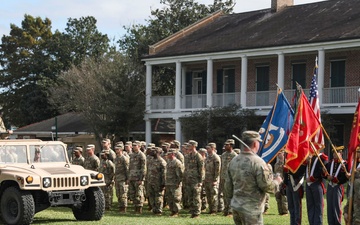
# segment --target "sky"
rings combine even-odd
[[[69,18],[77,18],[89,16],[94,16],[97,20],[97,27],[100,32],[107,35],[112,40],[119,40],[126,32],[123,28],[123,26],[129,27],[133,24],[146,24],[145,20],[150,18],[151,9],[163,8],[164,4],[160,4],[160,0],[10,0],[0,0],[0,38],[4,35],[9,35],[10,31],[10,23],[20,27],[25,14],[35,17],[48,18],[52,21],[52,27],[53,33],[56,29],[63,33]],[[235,0],[236,4],[233,11],[235,13],[258,10],[271,7],[271,0]],[[295,5],[317,2],[324,0],[294,0]],[[213,0],[194,0],[207,5],[214,3]]]

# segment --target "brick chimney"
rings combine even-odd
[[[293,6],[294,4],[294,0],[271,0],[271,8],[273,12],[277,12],[284,8],[284,7],[289,6]]]

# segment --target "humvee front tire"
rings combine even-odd
[[[22,191],[15,187],[9,187],[5,189],[1,197],[0,207],[1,209],[1,214],[4,224],[28,224],[32,223],[34,217],[35,211],[35,206],[33,197],[30,192],[26,191]]]
[[[104,213],[105,209],[105,199],[103,193],[99,187],[91,187],[85,190],[86,200],[81,204],[83,205],[79,208],[73,208],[73,213],[76,219],[78,220],[89,221],[100,220],[102,217]]]

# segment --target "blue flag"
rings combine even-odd
[[[270,163],[275,157],[280,150],[287,144],[288,136],[291,131],[294,119],[294,113],[290,105],[285,96],[281,90],[279,90],[276,100],[271,110],[265,120],[259,132],[263,141],[260,146],[259,155],[266,163]]]

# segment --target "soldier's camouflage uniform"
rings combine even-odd
[[[186,187],[188,186],[187,178],[184,174],[182,182],[182,204],[185,210],[189,208],[189,197],[188,191]],[[185,154],[184,157],[184,171],[186,166],[187,165],[189,164],[189,154]]]
[[[230,162],[226,176],[224,194],[224,198],[228,198],[231,199],[231,207],[233,211],[233,217],[235,224],[248,225],[263,225],[263,219],[262,214],[264,210],[265,198],[265,193],[274,193],[278,188],[278,182],[273,180],[272,172],[264,161],[257,155],[252,152],[246,151],[242,151],[239,155]]]
[[[84,161],[84,166],[82,166],[86,169],[97,171],[99,171],[100,163],[100,159],[95,155],[87,157],[86,157]]]
[[[126,182],[128,179],[127,174],[128,176],[129,168],[129,157],[122,154],[121,156],[117,156],[114,163],[115,165],[115,183],[116,193],[118,200],[118,204],[120,209],[125,210],[127,206],[128,185]]]
[[[277,203],[278,211],[279,215],[288,214],[288,204],[286,195],[285,195],[279,191],[278,190],[275,194],[276,199]],[[277,161],[274,166],[274,171],[276,174],[280,174],[281,178],[284,179],[283,174],[284,174],[283,171],[284,162],[282,161]]]
[[[78,157],[80,158],[74,157],[72,160],[72,164],[77,165],[83,166],[84,167],[85,158],[82,156]]]
[[[230,152],[224,151],[221,156],[221,162],[220,181],[219,187],[218,204],[218,211],[223,211],[225,215],[226,214],[230,213],[230,202],[225,199],[224,198],[223,193],[224,189],[225,177],[227,172],[228,166],[231,160],[236,156],[237,156],[237,153],[233,151]]]
[[[207,200],[207,202],[209,206],[209,212],[212,213],[216,213],[218,209],[218,191],[220,176],[220,170],[221,164],[220,157],[215,153],[211,154],[213,155],[208,155],[205,162],[205,179],[204,181]],[[215,185],[213,184],[216,183]]]
[[[163,192],[165,185],[166,161],[160,156],[157,158],[153,158],[149,161],[147,170],[147,174],[146,178],[147,182],[147,193],[148,197],[153,213],[159,214],[162,213],[163,201],[163,196],[164,192]]]
[[[360,172],[358,168],[357,171],[355,173],[354,185],[353,190],[353,200],[352,213],[351,224],[354,225],[360,225]],[[344,208],[344,214],[348,214],[349,200],[349,198]],[[349,219],[349,214],[348,217]]]
[[[130,155],[129,174],[128,173],[129,181],[129,190],[128,190],[130,200],[132,200],[135,207],[142,207],[144,202],[144,183],[146,172],[146,157],[144,153],[139,150],[136,154],[136,152],[132,152]]]
[[[187,189],[189,204],[190,209],[192,216],[196,216],[200,215],[201,211],[201,195],[202,183],[204,179],[205,174],[204,171],[204,160],[200,153],[196,152],[194,153],[192,152],[188,154],[188,162],[185,166],[185,173],[187,186],[185,188]]]
[[[177,214],[178,214],[181,209],[181,205],[180,204],[182,196],[182,182],[183,178],[184,168],[183,164],[176,158],[173,160],[169,160],[166,167],[167,168],[166,173],[165,185],[166,187],[166,199],[168,203],[170,211],[171,211],[172,215]]]
[[[105,207],[106,209],[110,209],[112,201],[113,195],[114,180],[115,174],[115,165],[111,160],[107,159],[101,159],[100,164],[99,172],[103,173],[104,175],[105,183],[106,185],[101,187],[102,190],[104,194],[105,200]]]

